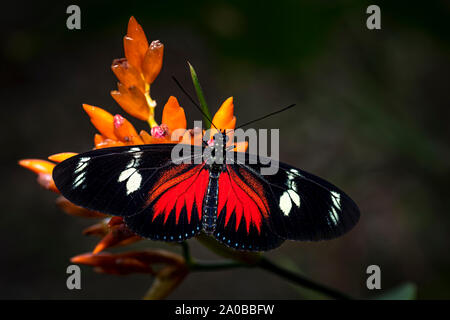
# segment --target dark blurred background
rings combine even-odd
[[[420,299],[450,298],[450,294],[449,127],[450,104],[449,17],[450,5],[448,1],[295,1],[128,1],[28,2],[14,1],[2,3],[1,70],[1,141],[0,298],[140,298],[153,280],[148,276],[136,275],[120,277],[94,273],[90,267],[82,267],[82,291],[69,291],[66,287],[66,269],[72,256],[91,250],[99,239],[81,236],[81,230],[94,222],[68,216],[57,209],[54,203],[55,195],[38,187],[34,174],[18,166],[17,161],[23,158],[43,158],[62,151],[86,151],[92,147],[95,130],[81,107],[82,102],[100,106],[114,113],[124,113],[108,93],[116,87],[116,79],[109,67],[113,59],[123,57],[122,39],[130,16],[135,15],[150,40],[160,39],[165,45],[164,67],[152,88],[152,95],[162,106],[170,95],[176,95],[187,112],[189,127],[201,117],[170,79],[173,74],[193,93],[186,63],[188,59],[195,67],[213,113],[228,96],[234,96],[236,116],[241,123],[295,102],[296,109],[257,123],[256,128],[281,128],[281,160],[323,177],[345,190],[360,206],[362,217],[355,229],[343,237],[330,242],[312,243],[287,243],[266,255],[278,263],[293,266],[311,278],[359,297],[373,297],[379,293],[366,289],[366,266],[373,264],[381,266],[383,291],[406,282],[416,283]],[[302,298],[306,294],[278,277],[256,269],[238,269],[230,271],[190,274],[170,298]],[[368,31],[366,8],[371,3],[381,7],[381,30]],[[71,3],[81,6],[81,30],[68,30],[66,9]],[[193,256],[211,259],[216,257],[192,239]],[[155,247],[179,250],[172,246],[148,241],[135,244],[134,248]],[[145,125],[135,120],[136,127],[144,129]]]

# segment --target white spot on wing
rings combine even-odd
[[[121,172],[121,173],[118,179],[118,182],[122,182],[130,178],[131,175],[136,172],[136,169],[134,168],[128,168]]]
[[[126,184],[127,194],[128,195],[134,192],[139,189],[142,181],[142,177],[140,173],[136,172],[132,174],[131,175],[128,179]]]
[[[335,226],[338,224],[339,220],[339,218],[337,210],[341,211],[341,196],[338,192],[332,191],[331,190],[330,194],[332,202],[332,205],[329,211],[329,215]]]
[[[289,216],[292,206],[292,202],[288,192],[284,192],[282,196],[280,198],[279,206],[285,216]]]
[[[91,157],[81,157],[78,162],[76,167],[74,171],[74,173],[76,176],[72,184],[72,187],[75,188],[82,186],[85,181],[86,177],[86,172],[85,170],[88,165],[90,158]]]
[[[81,157],[74,172],[74,173],[78,173],[84,170],[87,166],[90,159],[89,157]]]
[[[293,190],[289,190],[287,191],[291,199],[295,204],[298,207],[300,207],[300,197],[297,192],[296,192]]]
[[[337,209],[341,210],[341,202],[340,204],[341,195],[338,193],[334,191],[331,191],[331,197],[333,204]]]
[[[74,179],[73,184],[73,188],[77,188],[83,184],[86,178],[86,171],[85,171],[83,172],[82,172]]]

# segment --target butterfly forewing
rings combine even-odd
[[[192,236],[200,230],[201,208],[202,199],[198,198],[205,191],[200,189],[207,181],[207,172],[202,165],[194,164],[180,164],[172,162],[171,158],[173,145],[165,144],[109,148],[90,151],[70,158],[55,167],[53,175],[57,188],[67,199],[80,206],[113,215],[123,216],[128,226],[138,234],[146,238],[174,241],[185,239]],[[197,190],[191,187],[197,185]]]

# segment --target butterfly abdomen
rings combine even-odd
[[[202,225],[202,229],[205,233],[210,234],[214,232],[216,225],[217,215],[218,193],[218,184],[220,173],[215,170],[210,170],[209,175],[209,181],[204,200],[203,206]]]

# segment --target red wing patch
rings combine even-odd
[[[187,219],[190,224],[194,201],[196,206],[199,219],[201,219],[202,211],[202,206],[205,193],[209,178],[208,170],[204,169],[202,165],[198,166],[182,174],[178,175],[181,170],[177,170],[173,172],[169,172],[162,176],[153,189],[149,193],[148,205],[156,201],[153,206],[154,213],[152,220],[154,221],[159,215],[164,214],[164,224],[171,213],[175,207],[175,220],[178,225],[181,209],[186,206]]]
[[[219,181],[218,214],[219,216],[226,205],[225,227],[227,225],[233,212],[236,216],[236,222],[235,229],[237,231],[243,217],[246,225],[247,234],[250,232],[250,226],[252,223],[260,234],[261,228],[262,220],[268,216],[268,205],[263,193],[261,184],[250,175],[244,175],[246,182],[245,182],[227,165],[228,170],[220,174]]]

